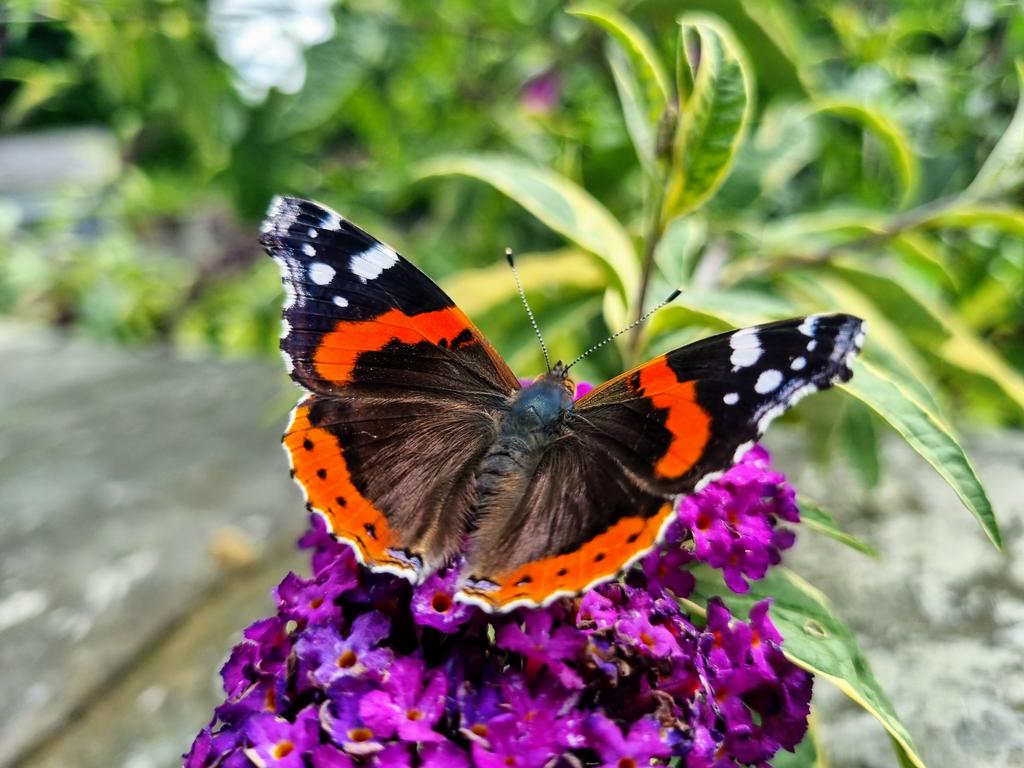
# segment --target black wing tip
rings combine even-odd
[[[261,227],[259,240],[262,245],[268,249],[279,246],[281,242],[297,224],[304,227],[325,230],[339,230],[347,220],[330,207],[315,201],[288,195],[276,195],[271,200]]]

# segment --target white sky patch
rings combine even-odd
[[[398,262],[398,257],[396,252],[388,246],[381,244],[376,244],[363,252],[352,257],[350,264],[350,272],[361,278],[364,282],[378,278],[384,271]]]

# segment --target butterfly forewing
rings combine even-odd
[[[260,239],[280,267],[286,292],[281,348],[292,378],[310,393],[296,407],[284,439],[295,476],[311,507],[325,516],[334,534],[350,543],[366,564],[417,580],[452,554],[461,540],[472,493],[472,471],[480,454],[494,439],[495,427],[510,393],[519,388],[517,379],[481,334],[438,286],[393,250],[332,211],[311,201],[279,197],[272,205]]]

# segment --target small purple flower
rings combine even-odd
[[[546,72],[532,78],[525,83],[522,89],[520,99],[523,106],[532,113],[543,114],[551,112],[557,104],[561,95],[561,86],[560,77],[554,72]]]
[[[459,576],[459,568],[452,566],[432,574],[420,585],[414,589],[411,604],[412,616],[415,623],[433,628],[444,633],[450,633],[471,619],[476,611],[469,606],[456,602],[454,598]]]
[[[618,726],[604,715],[597,713],[588,719],[587,726],[590,744],[600,757],[603,768],[637,768],[651,765],[652,760],[668,757],[671,751],[662,737],[660,727],[649,717],[642,718],[633,723],[629,730],[628,735],[624,735]]]
[[[632,610],[631,614],[619,621],[616,628],[623,643],[631,644],[642,652],[657,657],[667,657],[678,650],[678,646],[672,633],[665,628],[651,623],[649,615],[645,612]]]
[[[356,617],[347,636],[342,636],[336,626],[319,626],[310,628],[297,642],[295,648],[300,678],[304,677],[318,687],[327,689],[341,677],[370,675],[375,677],[382,675],[392,658],[391,650],[375,647],[389,634],[390,620],[376,610]]]
[[[329,701],[321,707],[321,720],[323,729],[335,745],[351,755],[359,757],[376,754],[384,748],[381,736],[375,732],[360,714],[360,702],[363,697],[377,688],[374,682],[358,678],[342,678],[328,692]]]
[[[678,546],[661,547],[645,557],[642,562],[643,573],[646,578],[648,591],[653,596],[660,596],[665,590],[669,590],[677,597],[687,597],[692,593],[695,583],[692,573],[684,568],[694,562],[693,554]]]
[[[332,571],[326,571],[313,579],[305,580],[291,572],[277,588],[276,593],[282,617],[310,626],[328,624],[341,618],[341,610],[336,601],[346,591],[356,586],[357,581],[354,575],[344,574],[336,574]]]
[[[305,768],[304,757],[318,741],[318,720],[316,710],[310,706],[298,714],[293,723],[277,716],[266,714],[255,715],[247,721],[244,731],[245,738],[248,744],[244,751],[249,760],[259,768]]]
[[[403,740],[413,742],[443,741],[443,736],[432,729],[444,712],[446,682],[440,669],[426,673],[422,661],[412,657],[395,658],[386,676],[382,690],[371,691],[362,697],[359,707],[359,713],[367,724],[378,734],[386,738],[396,735]]]
[[[569,625],[554,627],[554,617],[551,611],[537,609],[526,611],[522,627],[514,621],[504,625],[498,632],[496,642],[498,646],[519,653],[529,661],[547,666],[562,684],[570,688],[582,688],[582,680],[577,672],[568,665],[567,661],[576,658],[586,642],[584,635]]]
[[[758,445],[748,451],[739,462],[718,480],[699,492],[680,501],[677,520],[672,529],[672,534],[678,536],[680,530],[688,529],[694,543],[695,558],[723,571],[723,577],[730,589],[742,594],[749,590],[747,579],[757,580],[763,578],[769,566],[780,562],[781,550],[792,546],[796,536],[790,531],[776,527],[777,519],[799,522],[799,512],[795,502],[795,493],[780,474],[767,470],[767,452]]]
[[[423,745],[420,754],[420,768],[470,768],[469,758],[466,752],[452,742],[446,741],[433,742]]]

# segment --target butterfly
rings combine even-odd
[[[351,546],[364,566],[418,583],[460,554],[465,556],[457,599],[492,612],[545,604],[611,579],[657,545],[674,516],[678,497],[696,492],[732,465],[763,434],[770,421],[806,395],[851,378],[850,362],[865,338],[862,320],[845,314],[822,314],[770,323],[709,337],[662,355],[599,386],[574,403],[568,367],[559,363],[525,387],[471,321],[433,281],[392,249],[323,205],[290,196],[273,200],[259,239],[281,270],[285,292],[281,348],[289,375],[305,392],[293,411],[282,441],[309,508],[324,517],[333,536]]]

